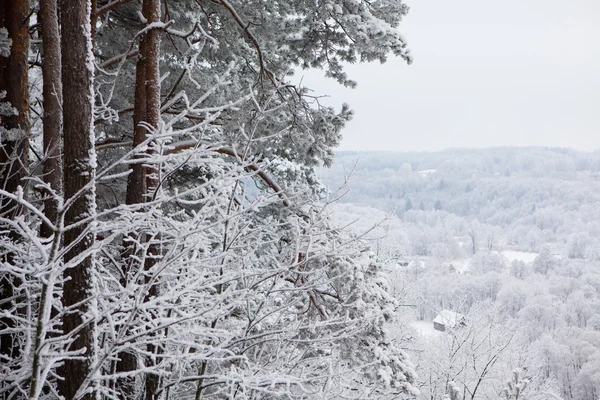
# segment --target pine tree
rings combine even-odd
[[[61,67],[61,50],[57,0],[40,0],[40,9],[39,16],[43,42],[42,63],[44,108],[43,113],[43,148],[44,152],[43,173],[44,181],[47,186],[45,194],[44,212],[49,221],[56,222],[58,217],[57,195],[61,193],[62,183],[62,164],[61,160],[62,140],[62,90]],[[41,235],[48,238],[54,233],[48,224],[42,223],[41,228]]]
[[[22,179],[27,176],[28,160],[27,152],[29,141],[30,126],[29,113],[28,70],[29,38],[28,30],[29,0],[1,0],[0,5],[0,28],[4,33],[6,45],[0,55],[0,216],[12,222],[22,214],[22,207],[10,195],[28,194],[26,190],[18,189],[27,183]],[[5,367],[11,368],[10,359],[19,357],[20,353],[21,339],[11,331],[15,327],[12,319],[1,316],[0,327],[5,326],[7,332],[0,332],[0,358]],[[17,295],[23,278],[20,274],[11,274],[0,270],[0,291],[3,299],[10,299]],[[0,224],[0,240],[15,241],[19,238],[13,225]],[[2,247],[0,253],[0,263],[13,263],[16,255],[12,249]],[[0,312],[5,315],[16,307],[15,301],[7,301],[0,304]]]
[[[89,228],[96,213],[95,184],[95,172],[96,162],[94,129],[93,125],[94,97],[93,81],[94,77],[90,14],[91,0],[75,2],[63,0],[60,6],[63,96],[64,152],[64,186],[65,206],[64,223],[66,230],[64,234],[64,244],[67,249],[64,259],[68,266],[65,270],[62,300],[63,307],[73,309],[63,316],[63,332],[68,335],[73,334],[74,340],[67,350],[80,352],[79,358],[66,358],[61,373],[63,380],[59,381],[59,391],[66,399],[73,399],[82,395],[83,400],[95,398],[88,390],[83,396],[84,382],[91,377],[96,348],[95,339],[95,323],[93,291],[94,259],[90,251],[94,242],[94,235]]]

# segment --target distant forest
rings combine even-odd
[[[507,243],[525,251],[538,251],[549,242],[559,244],[561,250],[571,241],[573,252],[583,252],[600,260],[600,249],[595,243],[600,235],[600,152],[587,153],[566,149],[540,148],[506,148],[487,149],[456,149],[433,153],[351,152],[339,152],[332,168],[322,168],[319,173],[324,183],[334,192],[347,178],[349,191],[339,200],[343,202],[369,206],[395,214],[406,221],[413,221],[421,217],[420,211],[441,211],[505,230]]]
[[[340,199],[335,208],[335,217],[339,223],[351,227],[357,236],[370,240],[372,251],[389,275],[393,294],[403,306],[396,309],[400,322],[390,326],[397,342],[406,348],[416,367],[420,400],[535,399],[597,400],[600,392],[600,154],[561,149],[535,148],[498,148],[475,150],[450,150],[433,153],[372,153],[340,152],[331,169],[321,169],[319,173],[332,198]],[[444,321],[443,315],[451,315],[454,322]]]

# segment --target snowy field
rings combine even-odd
[[[411,327],[416,330],[419,334],[425,338],[434,338],[443,335],[443,332],[438,331],[434,329],[432,321],[412,321],[410,324]]]
[[[508,250],[500,252],[501,254],[511,262],[515,261],[521,261],[527,264],[532,263],[539,254],[539,253]]]
[[[421,170],[417,172],[419,174],[423,176],[426,176],[434,173],[437,172],[437,169],[427,169],[425,170]]]

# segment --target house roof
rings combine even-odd
[[[463,319],[464,319],[464,315],[450,310],[442,310],[435,318],[433,321],[435,323],[441,324],[448,327],[453,327]]]

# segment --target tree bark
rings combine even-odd
[[[146,75],[145,84],[146,111],[145,120],[152,130],[158,131],[160,123],[160,72],[159,68],[160,50],[160,30],[151,28],[142,40],[144,41],[145,75]],[[146,189],[145,193],[146,201],[150,200],[158,186],[158,167],[152,163],[147,169],[145,176]],[[160,0],[143,0],[143,14],[149,24],[160,22]],[[160,376],[153,374],[147,374],[145,388],[145,400],[154,400],[158,399],[157,393],[160,385]],[[147,272],[147,279],[151,279],[151,270],[160,255],[159,245],[155,244],[149,246],[148,253],[146,257],[144,268]],[[146,300],[157,297],[159,293],[159,288],[157,284],[152,283],[146,296]],[[162,349],[151,342],[146,346],[149,354],[159,354]],[[153,364],[157,361],[150,358],[149,363]],[[158,240],[160,236],[148,239]]]
[[[146,138],[147,130],[140,123],[146,121],[146,52],[147,42],[143,37],[140,46],[140,51],[136,66],[136,77],[134,101],[133,128],[133,148],[139,146]],[[128,180],[126,199],[126,204],[139,204],[145,202],[146,186],[146,168],[140,163],[132,165],[130,174]],[[142,154],[137,157],[143,157]]]
[[[63,330],[65,335],[78,330],[69,350],[82,352],[80,357],[65,360],[62,370],[63,380],[59,381],[59,393],[68,400],[73,399],[84,383],[90,373],[94,352],[94,327],[91,303],[93,283],[93,260],[91,255],[84,255],[93,246],[94,236],[82,225],[70,229],[68,226],[95,214],[95,195],[94,186],[96,157],[94,148],[93,113],[94,100],[93,79],[94,72],[90,20],[91,0],[62,0],[60,10],[62,28],[61,40],[63,94],[63,127],[65,148],[63,153],[65,203],[72,201],[65,214],[65,224],[64,247],[74,246],[65,254],[64,261],[69,262],[79,258],[64,274],[65,282],[63,288],[63,306],[72,310],[63,316]],[[95,397],[89,391],[81,398],[89,400]]]
[[[62,171],[60,158],[62,146],[61,134],[62,126],[62,93],[60,41],[57,0],[40,0],[39,4],[40,10],[38,14],[42,33],[42,64],[44,113],[43,114],[43,145],[44,149],[43,170],[43,179],[50,189],[45,191],[44,212],[49,221],[58,222],[58,208],[56,196],[61,195]],[[38,311],[32,369],[29,392],[29,398],[37,399],[44,388],[44,383],[41,378],[42,360],[41,350],[49,330],[48,324],[50,319],[56,316],[54,284],[58,271],[52,271],[44,277]],[[53,230],[52,226],[42,222],[40,229],[40,236],[48,238],[59,233]],[[62,238],[54,236],[50,258],[53,262]]]
[[[146,138],[147,130],[139,124],[145,120],[146,110],[146,96],[145,85],[146,75],[145,71],[146,59],[145,54],[146,42],[143,38],[140,44],[140,50],[138,59],[136,65],[136,78],[134,100],[133,129],[133,147],[140,145]],[[131,205],[144,203],[146,196],[146,169],[142,163],[136,163],[131,166],[131,172],[128,178],[126,197],[126,204]],[[119,353],[116,368],[117,373],[135,371],[137,368],[137,358],[135,354],[126,351]],[[117,391],[121,394],[123,399],[135,398],[135,376],[126,377],[118,379],[116,383]],[[123,264],[127,267],[124,272],[121,284],[125,287],[127,286],[130,272],[134,263],[133,259],[129,259]],[[126,243],[124,257],[128,258],[136,252],[135,245]],[[137,154],[135,158],[142,158],[145,154]]]
[[[44,111],[43,118],[43,135],[44,157],[43,168],[44,182],[57,193],[61,193],[62,181],[61,151],[62,147],[61,135],[62,125],[62,95],[60,33],[58,21],[57,0],[40,0],[40,19],[43,43],[43,54],[42,63]],[[57,220],[57,202],[49,192],[44,202],[44,212],[47,218],[53,222]],[[49,226],[42,224],[40,233],[44,237],[50,237],[53,233]]]
[[[2,118],[1,126],[2,134],[0,138],[0,182],[1,188],[9,192],[14,193],[19,185],[27,167],[27,149],[30,126],[29,121],[28,61],[29,45],[28,23],[29,7],[29,0],[0,0],[0,27],[6,27],[9,37],[13,41],[9,58],[0,57],[0,91],[6,91],[6,97],[3,101],[9,102],[11,106],[17,110],[17,115]],[[7,213],[11,216],[15,216],[19,212],[16,205],[0,197],[0,208],[3,214]]]
[[[29,0],[0,0],[0,27],[5,27],[12,42],[11,51],[8,57],[0,57],[0,91],[6,91],[6,97],[1,101],[8,102],[19,114],[12,116],[1,116],[0,131],[0,189],[14,194],[17,190],[18,186],[22,184],[21,180],[26,174],[26,169],[28,165],[27,152],[30,127],[29,122],[28,60],[29,46],[28,24],[29,6]],[[17,339],[15,334],[3,332],[0,336],[0,355],[15,359],[20,355],[20,346],[16,343]],[[10,298],[15,294],[13,290],[21,285],[20,279],[6,275],[0,277],[0,291],[5,298]],[[0,196],[0,214],[9,219],[13,219],[21,213],[20,207],[14,202]],[[1,317],[0,322],[0,328],[14,329],[14,319]],[[0,313],[5,310],[9,313],[14,304],[8,302],[0,306]],[[12,263],[13,254],[9,253],[0,258],[0,262]],[[17,234],[10,230],[8,235],[11,240],[18,240]]]
[[[149,128],[155,131],[159,129],[160,119],[160,71],[159,67],[160,49],[160,31],[156,29],[150,29],[142,36],[136,68],[136,78],[133,123],[133,147],[138,146],[145,141],[150,133]],[[148,201],[151,194],[158,186],[158,173],[157,168],[139,163],[132,165],[127,187],[126,203],[131,205],[136,204],[142,204]],[[143,0],[142,13],[148,24],[160,22],[161,5],[159,0]],[[119,361],[116,368],[117,372],[134,371],[137,367],[137,360],[131,353],[123,352],[119,354]],[[159,377],[150,374],[146,376],[145,389],[145,399],[155,399],[159,386]],[[118,391],[126,398],[133,398],[133,378],[117,381]],[[161,250],[152,244],[146,255],[145,262],[142,267],[146,270],[151,269]],[[158,295],[158,285],[151,285],[145,299]],[[150,344],[146,347],[148,352],[153,354],[159,352],[155,345]],[[126,252],[126,256],[136,250],[129,248]],[[140,159],[149,154],[139,154]],[[124,271],[125,280],[129,271]]]

